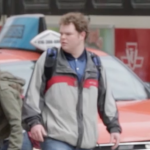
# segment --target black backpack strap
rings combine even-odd
[[[101,72],[101,67],[102,69],[101,62],[101,61],[99,57],[93,53],[91,53],[91,57],[94,63],[97,68],[98,72],[98,76],[99,88],[98,86],[99,89],[98,100],[99,98],[98,102],[99,104],[98,105],[102,108],[100,108],[102,111],[103,107],[103,103],[104,97],[103,97],[105,94],[105,90],[103,78]]]
[[[44,75],[46,79],[46,82],[51,79],[52,76],[56,66],[56,62],[58,50],[58,49],[54,47],[47,50],[47,51],[44,67]]]
[[[101,78],[101,63],[100,58],[96,55],[94,53],[90,52],[91,53],[91,57],[97,69],[99,74],[99,78]]]

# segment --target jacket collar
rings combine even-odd
[[[84,61],[86,58],[86,50],[84,50],[82,54],[77,58],[79,61]],[[68,61],[69,60],[74,60],[75,58],[70,54],[62,50],[64,54]]]
[[[72,73],[76,74],[71,68],[65,55],[63,50],[61,48],[58,53],[57,66],[56,72]],[[97,70],[97,69],[93,61],[92,62],[91,53],[89,52],[85,49],[85,50],[84,52],[87,57],[87,62],[85,71],[96,72]],[[82,57],[82,55],[85,55],[83,54],[82,53],[81,58],[82,59],[85,57]]]

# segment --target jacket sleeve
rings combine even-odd
[[[42,82],[45,80],[43,74],[44,70],[44,66],[46,54],[46,52],[44,52],[37,61],[31,78],[30,83],[28,88],[27,93],[24,100],[23,109],[23,114],[22,112],[23,118],[23,125],[26,130],[30,130],[30,128],[37,124],[42,124],[41,112],[41,108],[42,110],[44,104],[43,95],[45,88],[45,82]]]
[[[8,150],[20,150],[22,145],[23,134],[22,132],[21,115],[21,107],[20,103],[22,102],[21,98],[19,103],[17,96],[15,97],[14,93],[12,93],[8,88],[2,91],[1,90],[0,96],[2,109],[7,119],[10,126],[11,131],[10,132],[9,141],[9,145]]]
[[[103,122],[106,126],[107,127],[107,131],[110,133],[117,132],[121,133],[121,127],[119,123],[118,114],[118,112],[115,100],[111,91],[111,88],[107,80],[105,71],[103,67],[101,69],[101,75],[100,79],[101,77],[99,84],[99,89],[98,104],[98,108],[99,114]],[[103,83],[103,87],[102,85]]]

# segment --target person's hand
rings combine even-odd
[[[110,136],[110,143],[114,143],[114,146],[112,146],[112,150],[116,149],[118,146],[120,142],[120,133],[111,133]]]
[[[37,141],[42,142],[44,141],[44,138],[43,137],[47,135],[47,134],[43,126],[41,125],[36,125],[32,127],[31,130],[31,136],[33,139]]]

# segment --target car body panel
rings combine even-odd
[[[125,142],[150,141],[150,110],[149,108],[150,104],[150,100],[138,100],[140,101],[117,102],[117,105],[119,113],[119,120],[122,128],[121,141],[123,143]],[[98,122],[99,122],[98,126],[99,132],[98,144],[109,143],[110,138],[105,126],[103,124],[100,118],[98,118]]]
[[[128,99],[130,100],[118,101],[116,102],[119,112],[119,119],[122,129],[121,139],[121,143],[131,142],[135,142],[150,141],[150,103],[149,99],[140,99],[132,100]],[[12,62],[12,66],[14,61],[15,62],[19,63],[23,61],[36,61],[40,56],[42,52],[40,53],[35,50],[32,51],[28,50],[10,49],[12,48],[7,49],[1,48],[0,51],[0,66]],[[100,118],[98,116],[98,127],[99,133],[98,144],[109,144],[110,138],[105,126],[103,124]],[[89,48],[86,49],[96,54],[102,58],[103,57],[108,57],[109,55],[99,50],[96,50]],[[131,70],[131,74],[133,73],[133,77],[135,75]],[[122,67],[124,67],[123,64]]]
[[[22,51],[18,50],[4,49],[0,49],[0,63],[16,61],[31,60],[37,60],[40,55],[40,53],[34,52],[23,51],[22,49]]]

